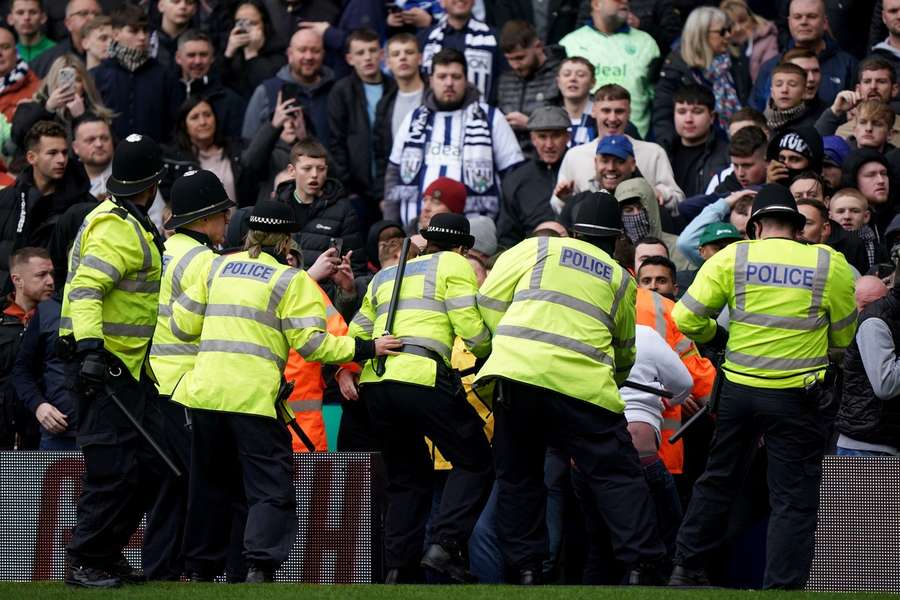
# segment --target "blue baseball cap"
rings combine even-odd
[[[634,157],[634,151],[633,146],[629,138],[624,135],[606,135],[599,143],[596,151],[596,155],[611,155],[619,158],[626,161],[629,157]]]

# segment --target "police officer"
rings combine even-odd
[[[842,254],[824,245],[805,245],[794,240],[806,223],[789,191],[778,184],[767,184],[757,194],[747,226],[749,240],[731,244],[704,263],[691,286],[672,312],[680,331],[700,343],[722,336],[712,318],[727,304],[731,312],[715,435],[705,472],[697,482],[679,536],[671,585],[706,585],[705,561],[721,542],[731,505],[743,479],[742,466],[762,433],[768,457],[769,498],[772,511],[768,528],[767,555],[764,588],[804,588],[813,556],[821,468],[826,432],[816,396],[828,365],[828,348],[845,349],[853,339],[856,323],[853,276]]]
[[[217,254],[211,248],[224,242],[230,208],[234,206],[217,176],[208,170],[190,171],[174,182],[171,191],[172,216],[165,224],[165,229],[176,231],[165,243],[157,325],[150,351],[150,363],[156,377],[161,409],[165,424],[165,442],[171,456],[186,474],[190,469],[190,436],[184,407],[170,401],[172,393],[182,376],[193,368],[198,344],[181,341],[172,334],[169,325],[172,302],[207,273],[210,264]],[[161,531],[145,544],[142,556],[145,574],[148,579],[179,579],[183,570],[181,549],[187,501],[187,477],[175,477],[167,473],[153,507],[148,513],[148,529]]]
[[[469,537],[490,492],[493,472],[488,441],[482,430],[483,423],[467,400],[459,378],[450,366],[452,348],[457,335],[477,357],[485,357],[490,350],[490,335],[476,307],[477,277],[464,255],[475,242],[469,231],[469,222],[463,215],[448,213],[434,215],[427,228],[420,231],[427,243],[424,254],[406,263],[392,333],[403,341],[403,352],[387,359],[383,376],[377,375],[371,363],[365,365],[361,375],[362,395],[381,439],[388,478],[388,509],[385,525],[385,563],[388,583],[416,581],[420,564],[461,581],[470,580],[466,550]],[[351,322],[350,333],[360,339],[370,339],[375,332],[384,332],[397,266],[381,270],[369,284],[361,309]],[[447,479],[438,512],[431,521],[433,543],[422,556],[425,529],[433,497],[433,465],[424,437],[428,436],[454,467]]]
[[[591,491],[595,511],[606,519],[617,559],[627,565],[629,583],[658,583],[657,564],[667,553],[656,535],[654,509],[635,448],[628,434],[623,402],[618,390],[634,362],[636,283],[611,257],[617,237],[623,233],[616,199],[608,193],[593,193],[578,208],[574,228],[575,239],[542,237],[527,239],[501,255],[479,291],[478,307],[493,335],[493,352],[477,376],[477,382],[499,378],[499,393],[494,402],[495,419],[494,452],[498,486],[497,527],[506,564],[517,572],[519,584],[538,584],[548,547],[545,519],[544,457],[549,444],[569,457]]]
[[[161,150],[151,138],[132,133],[116,149],[107,188],[113,197],[99,204],[85,218],[72,247],[60,321],[60,337],[70,352],[70,380],[77,384],[79,422],[78,442],[83,452],[85,468],[77,522],[68,551],[71,566],[65,579],[68,584],[89,587],[115,587],[135,577],[121,552],[138,526],[161,475],[160,461],[113,400],[114,394],[153,437],[160,439],[161,419],[154,384],[148,374],[146,356],[156,323],[161,271],[161,240],[147,213],[164,172]]]
[[[274,572],[287,557],[294,538],[296,522],[291,437],[276,407],[282,375],[289,349],[294,348],[306,361],[338,364],[388,354],[401,343],[389,335],[372,342],[332,336],[326,333],[326,312],[320,289],[305,272],[287,266],[285,258],[291,243],[290,234],[300,229],[289,206],[271,201],[261,201],[252,209],[244,252],[215,258],[205,273],[172,304],[171,331],[180,341],[199,342],[194,368],[185,375],[175,389],[172,400],[191,408],[193,437],[188,511],[184,543],[185,565],[195,579],[210,579],[220,573],[230,536],[231,509],[229,503],[235,494],[244,494],[249,509],[244,534],[244,556],[249,566],[246,582],[272,582]]]

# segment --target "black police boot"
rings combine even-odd
[[[468,570],[468,562],[458,544],[446,541],[430,545],[421,561],[421,566],[430,568],[440,573],[444,574],[457,581],[465,583],[473,583],[475,579]]]
[[[541,585],[543,580],[543,572],[539,569],[521,569],[518,574],[518,585],[531,586]]]
[[[88,588],[105,589],[121,587],[123,583],[121,579],[105,570],[91,567],[76,565],[73,564],[69,569],[65,578],[65,583],[68,585]]]
[[[251,566],[248,570],[247,576],[245,582],[248,583],[269,583],[274,582],[274,572],[255,566]]]
[[[388,570],[385,576],[384,584],[389,585],[394,585],[400,583],[400,569],[396,568],[393,568]]]
[[[646,586],[662,586],[666,585],[667,581],[659,565],[651,563],[642,563],[628,571],[626,582],[627,585]]]
[[[707,587],[711,585],[707,575],[704,569],[690,569],[680,565],[676,565],[673,570],[668,583],[669,586],[680,587]]]
[[[119,578],[126,584],[141,584],[146,583],[147,579],[142,570],[132,568],[124,556],[120,556],[119,560],[112,564],[109,568],[109,572],[113,575]]]

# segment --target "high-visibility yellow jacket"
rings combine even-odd
[[[161,271],[161,257],[153,236],[134,216],[110,200],[101,203],[86,216],[70,253],[68,274],[62,305],[59,336],[73,334],[76,341],[102,339],[104,349],[119,358],[135,379],[139,379],[156,323]]]
[[[437,363],[429,357],[412,353],[410,346],[431,350],[441,357],[449,368],[454,338],[459,335],[477,357],[483,357],[490,351],[491,343],[490,335],[476,306],[477,281],[473,270],[465,257],[452,252],[440,252],[411,259],[406,266],[392,333],[405,343],[402,354],[389,356],[386,361],[385,374],[380,378],[375,374],[373,361],[366,362],[359,380],[361,384],[390,380],[433,387],[436,379]],[[370,283],[361,307],[350,323],[350,334],[361,339],[371,339],[374,333],[381,334],[385,328],[396,268],[390,267],[379,272]]]
[[[843,255],[824,245],[805,245],[788,239],[771,238],[736,242],[716,254],[702,266],[693,283],[672,312],[679,330],[698,342],[706,342],[714,336],[716,328],[715,315],[727,304],[730,312],[729,336],[723,369],[728,380],[742,385],[782,389],[802,387],[828,365],[828,348],[844,348],[853,340],[856,324],[853,275]]]
[[[493,377],[501,377],[548,389],[595,404],[616,413],[625,411],[618,387],[627,377],[634,362],[636,286],[632,277],[607,254],[592,244],[577,239],[540,237],[525,240],[501,255],[479,291],[478,306],[494,337],[492,353],[475,381]]]
[[[343,363],[352,359],[356,345],[352,338],[331,336],[327,333],[325,307],[319,288],[306,272],[288,267],[264,252],[254,260],[246,251],[237,254],[217,257],[211,264],[207,276],[183,293],[174,304],[170,325],[174,336],[184,341],[200,340],[194,369],[186,374],[174,392],[173,399],[186,407],[276,417],[275,402],[290,347],[295,348],[302,357],[312,362]]]
[[[157,389],[161,395],[171,396],[181,377],[193,368],[194,362],[198,349],[198,342],[185,342],[174,336],[168,324],[172,313],[172,303],[180,296],[182,292],[207,276],[210,264],[217,255],[204,244],[190,236],[183,233],[175,233],[165,243],[165,251],[163,255],[163,273],[160,290],[157,325],[150,351],[150,363],[157,380]]]

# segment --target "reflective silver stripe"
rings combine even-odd
[[[204,340],[200,342],[199,352],[211,352],[228,353],[249,355],[259,357],[273,362],[277,365],[279,370],[283,369],[285,361],[279,356],[274,353],[270,348],[249,342],[234,341],[228,340]]]
[[[109,263],[93,255],[85,256],[81,263],[81,265],[100,271],[109,277],[115,285],[123,276],[116,267]]]
[[[290,317],[281,319],[281,330],[293,329],[316,328],[326,330],[327,326],[326,320],[319,317]]]
[[[164,305],[160,304],[158,307],[158,316],[163,317],[171,317],[172,313],[172,309],[170,305]]]
[[[820,367],[824,368],[828,363],[827,356],[808,358],[783,358],[759,356],[755,356],[730,350],[726,352],[726,360],[734,364],[739,366],[763,370],[790,371]]]
[[[410,336],[402,336],[401,341],[405,344],[409,344],[429,349],[435,351],[448,361],[450,360],[452,350],[451,348],[436,340],[429,338]]]
[[[754,325],[764,327],[772,327],[784,329],[799,330],[813,330],[825,326],[828,322],[827,317],[823,316],[810,318],[777,316],[760,313],[756,313],[735,309],[730,312],[730,318],[732,322]]]
[[[811,319],[817,317],[821,306],[830,269],[830,252],[823,248],[818,248],[817,265],[813,280],[812,295],[808,315]]]
[[[536,254],[535,264],[532,270],[530,281],[530,288],[535,289],[540,288],[545,263],[548,256],[549,248],[549,238],[545,236],[538,237],[538,242]]]
[[[485,326],[483,326],[482,330],[476,335],[471,338],[464,338],[463,340],[466,345],[471,348],[480,344],[484,342],[490,338],[490,333],[489,329]]]
[[[219,269],[226,258],[226,256],[219,256],[214,259],[211,265],[207,280],[207,290],[211,287],[213,280],[218,269]]]
[[[323,403],[322,400],[295,400],[289,402],[291,409],[296,413],[310,412],[321,411]]]
[[[738,243],[736,246],[734,269],[734,278],[735,310],[744,310],[746,302],[746,273],[748,265],[748,260],[749,244],[745,243]],[[708,314],[703,316],[709,316]]]
[[[83,288],[73,288],[69,290],[68,299],[71,302],[82,300],[103,300],[103,295],[101,291],[91,288]]]
[[[373,331],[374,327],[374,323],[370,319],[360,312],[356,312],[358,313],[352,318],[351,324],[354,324],[361,328],[366,332],[367,332],[371,335]]]
[[[692,342],[688,337],[684,336],[681,340],[676,343],[674,347],[675,352],[681,356],[692,349]]]
[[[194,342],[197,338],[197,336],[190,335],[179,328],[175,320],[176,319],[170,319],[169,323],[171,331],[175,337],[183,341],[188,342]]]
[[[72,330],[73,326],[72,321],[70,317],[60,317],[59,323],[60,329]]]
[[[594,305],[578,298],[569,295],[564,293],[552,290],[532,289],[525,289],[516,293],[513,300],[516,302],[523,301],[542,301],[561,305],[573,309],[597,320],[610,330],[614,330],[614,324],[612,318],[601,309]]]
[[[172,271],[170,298],[178,298],[183,291],[182,286],[182,279],[187,268],[192,260],[201,253],[208,252],[212,252],[209,248],[203,245],[199,245],[192,248],[179,259]]]
[[[708,318],[712,316],[715,311],[700,302],[694,298],[689,293],[685,293],[679,301],[686,308],[696,315],[703,318]]]
[[[198,354],[198,346],[195,344],[152,344],[150,352],[150,356],[190,356]]]
[[[311,335],[306,343],[301,347],[297,349],[298,354],[305,359],[319,348],[325,340],[327,334],[323,332],[316,332]]]
[[[847,317],[836,322],[832,322],[830,326],[832,330],[838,331],[850,325],[856,321],[858,317],[858,312],[854,309]]]
[[[273,313],[268,313],[256,308],[238,305],[226,304],[207,304],[205,311],[205,317],[223,317],[247,319],[280,331],[281,322]]]
[[[104,335],[115,336],[121,336],[145,338],[151,338],[155,330],[155,325],[137,325],[121,323],[112,323],[104,322],[102,326]]]
[[[141,225],[133,218],[126,219],[133,227],[139,240],[143,254],[143,259],[142,270],[149,270],[152,265],[152,257],[150,247],[146,239],[143,234],[144,231]]]
[[[446,313],[445,306],[443,302],[427,298],[408,298],[404,299],[400,299],[397,305],[397,310],[422,310],[442,313]],[[383,303],[376,308],[376,316],[381,316],[387,314],[390,305]]]
[[[664,418],[661,423],[661,430],[676,430],[680,428],[682,424],[680,420],[672,419],[666,419]]]
[[[429,260],[425,272],[425,278],[423,284],[423,298],[428,299],[434,299],[436,296],[436,290],[437,274],[440,257],[440,254],[434,254]]]
[[[334,304],[326,303],[326,318],[330,318],[339,314],[338,310],[332,305]]]
[[[505,312],[512,303],[492,298],[479,293],[476,299],[478,306],[481,307],[500,312]]]
[[[658,293],[651,291],[651,296],[653,301],[654,315],[654,327],[657,333],[665,340],[667,337],[667,325],[664,316],[664,310],[662,302],[662,298]]]
[[[72,250],[70,263],[66,281],[68,283],[73,279],[76,271],[81,261],[81,249],[83,233],[91,220],[85,219],[82,223],[78,230]]]
[[[205,314],[206,305],[195,301],[188,296],[182,295],[176,301],[181,307],[190,312],[201,316]]]
[[[630,338],[625,340],[618,340],[615,336],[612,340],[612,345],[618,348],[625,349],[633,348],[636,342],[635,337]]]
[[[556,334],[520,326],[500,325],[496,331],[497,335],[512,337],[534,341],[538,341],[567,350],[575,352],[608,366],[612,367],[614,362],[612,357],[592,346],[571,338]]]
[[[280,303],[284,295],[294,276],[298,274],[299,270],[292,268],[288,268],[281,274],[273,287],[269,300],[267,308],[267,313],[274,313],[277,307]]]
[[[622,270],[621,275],[622,278],[619,287],[616,292],[613,302],[609,311],[609,315],[611,319],[615,319],[618,308],[619,305],[624,298],[631,280],[631,276],[626,271]]]
[[[128,279],[123,279],[116,284],[116,288],[126,292],[141,293],[158,293],[160,290],[160,281],[140,281]]]
[[[475,295],[471,295],[469,296],[464,296],[452,298],[448,298],[443,301],[447,311],[473,307],[476,305]]]

